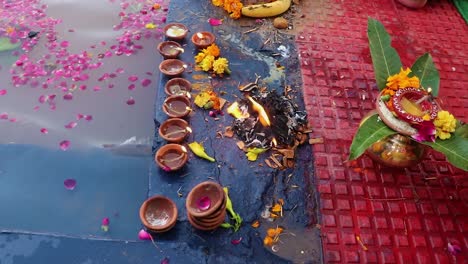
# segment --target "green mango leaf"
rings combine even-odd
[[[434,64],[432,57],[429,53],[425,53],[425,54],[418,58],[411,68],[412,72],[420,79],[420,84],[426,89],[430,87],[434,96],[438,95],[440,79],[440,76],[438,71]]]
[[[378,88],[381,90],[385,88],[387,79],[390,76],[399,73],[402,66],[400,58],[397,52],[391,45],[391,37],[386,31],[383,25],[378,21],[369,17],[368,22],[368,37],[370,50],[374,69],[375,76]]]
[[[20,42],[15,43],[11,43],[10,39],[6,37],[0,37],[0,52],[5,51],[13,50],[20,46]]]
[[[431,147],[435,150],[444,154],[449,162],[453,165],[465,171],[468,171],[468,139],[466,136],[466,132],[468,128],[468,125],[459,126],[449,139],[443,140],[438,139],[436,142],[422,142],[422,143]]]
[[[357,159],[360,156],[373,144],[378,141],[386,137],[397,133],[397,132],[388,127],[385,123],[378,119],[378,114],[375,114],[365,120],[360,126],[353,139],[350,149],[350,155],[348,159],[351,160]]]

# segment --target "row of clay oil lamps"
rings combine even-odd
[[[210,181],[206,181],[194,186],[187,196],[185,204],[187,212],[187,217],[192,226],[200,230],[208,231],[216,229],[225,221],[227,197],[221,186],[217,183]],[[148,199],[141,205],[139,213],[141,221],[148,231],[159,233],[168,231],[175,226],[178,216],[178,212],[176,204],[170,199],[164,196],[157,195]]]
[[[156,162],[164,171],[172,171],[180,169],[187,161],[187,150],[181,143],[191,131],[187,121],[181,118],[187,117],[191,111],[191,102],[190,98],[191,84],[188,80],[179,77],[185,70],[186,64],[177,58],[183,51],[182,45],[178,42],[184,41],[189,29],[185,25],[178,23],[170,23],[165,26],[164,30],[167,40],[158,45],[158,50],[164,59],[159,66],[160,71],[171,79],[165,84],[165,92],[168,96],[165,100],[162,106],[163,111],[171,118],[161,124],[159,131],[160,136],[169,142],[158,150],[155,157]],[[197,32],[191,37],[192,42],[198,49],[205,48],[213,43],[215,39],[214,34],[207,32]]]
[[[182,24],[178,23],[170,23],[163,29],[168,40],[158,44],[158,50],[164,59],[159,68],[162,73],[171,78],[165,85],[165,92],[168,96],[162,105],[163,110],[170,118],[161,124],[159,130],[160,136],[170,143],[163,146],[156,152],[155,161],[163,170],[172,171],[179,169],[188,161],[187,149],[181,144],[191,131],[188,123],[184,118],[191,112],[190,105],[190,98],[191,84],[188,80],[179,77],[185,70],[185,63],[176,58],[183,52],[182,45],[176,41],[183,41],[189,30]],[[227,198],[221,186],[215,182],[207,181],[199,184],[190,191],[186,200],[187,217],[192,226],[198,229],[207,231],[216,229],[224,222],[226,214],[226,206]],[[156,195],[146,200],[140,208],[140,219],[148,231],[159,233],[168,231],[175,226],[178,216],[177,205],[170,199],[161,195]],[[208,32],[198,32],[192,36],[192,42],[198,49],[205,48],[212,44],[215,38],[213,34]]]

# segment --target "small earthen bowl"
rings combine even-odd
[[[183,145],[176,144],[170,143],[172,144],[167,144],[158,149],[155,155],[155,161],[163,170],[168,172],[177,170],[183,167],[187,163],[188,157],[187,150]]]
[[[223,223],[226,215],[226,210],[220,211],[221,213],[214,218],[199,218],[192,216],[192,219],[200,225],[204,225],[206,226],[211,225],[217,223]]]
[[[181,75],[185,70],[186,66],[184,62],[180,60],[176,59],[168,59],[162,61],[159,66],[159,70],[165,75],[169,77],[176,77]]]
[[[190,105],[191,103],[189,98],[185,96],[181,95],[173,95],[168,97],[167,97],[164,102],[162,108],[165,113],[170,117],[175,118],[182,118],[187,116],[191,111]]]
[[[191,40],[194,45],[199,49],[203,49],[208,47],[209,46],[214,43],[216,38],[215,35],[210,32],[202,31],[204,32],[198,32],[193,35],[192,34]]]
[[[139,213],[140,218],[144,226],[151,231],[159,233],[168,231],[175,226],[177,220],[178,212],[176,204],[170,199],[166,197],[160,195],[156,195],[144,201],[140,208]]]
[[[191,91],[192,85],[187,79],[181,78],[173,78],[168,81],[165,85],[165,93],[168,95],[186,95]]]
[[[159,135],[164,139],[169,142],[174,143],[181,143],[190,132],[190,130],[188,122],[182,119],[178,118],[170,118],[162,123],[159,128]]]
[[[225,201],[225,194],[221,186],[217,183],[210,181],[205,181],[195,186],[189,193],[186,200],[186,207],[188,214],[198,218],[203,217],[208,217],[212,214],[216,212],[222,205],[223,201]],[[198,201],[204,197],[208,197],[211,203],[210,207],[205,210],[201,210],[197,205]]]
[[[222,222],[210,224],[211,225],[205,224],[199,224],[199,222],[193,218],[194,217],[189,214],[188,215],[188,219],[190,223],[194,228],[204,231],[210,231],[215,229],[219,227],[224,221],[224,219],[223,218]]]
[[[164,33],[167,38],[171,40],[177,40],[179,41],[185,38],[188,32],[188,28],[183,24],[179,23],[168,23],[164,28]]]
[[[182,46],[178,43],[173,41],[165,41],[160,43],[159,43],[157,47],[158,52],[162,55],[164,59],[174,59],[178,57],[183,51],[183,50]]]

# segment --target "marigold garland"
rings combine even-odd
[[[215,6],[219,7],[223,7],[225,11],[227,11],[230,15],[231,18],[236,19],[240,18],[241,16],[241,10],[243,6],[243,4],[239,1],[241,0],[212,0],[212,4]]]

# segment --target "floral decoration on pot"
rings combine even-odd
[[[439,73],[434,64],[431,55],[427,53],[418,58],[411,68],[404,68],[397,52],[391,45],[391,39],[384,27],[379,21],[370,18],[368,22],[368,38],[377,84],[380,91],[376,104],[376,109],[378,113],[371,116],[362,121],[350,148],[350,160],[356,159],[375,143],[391,135],[398,134],[409,136],[412,140],[428,146],[439,152],[443,153],[451,164],[466,171],[468,170],[468,126],[441,107],[437,99],[440,79]]]

